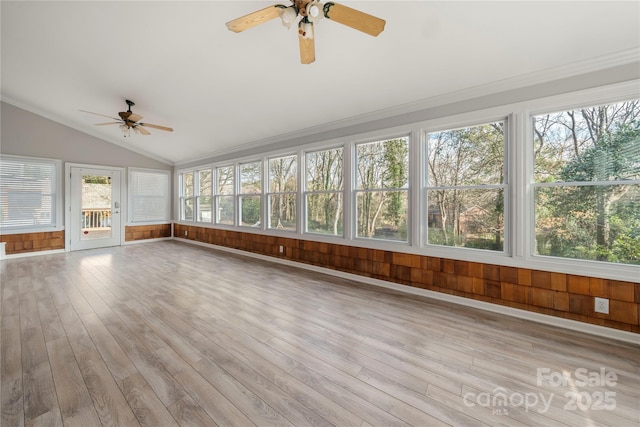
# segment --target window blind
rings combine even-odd
[[[51,228],[57,225],[56,211],[57,193],[57,160],[37,159],[19,157],[1,156],[0,161],[0,225],[1,229],[26,228]]]
[[[165,171],[135,170],[130,170],[129,190],[130,198],[130,222],[134,223],[143,222],[170,221],[169,173]]]

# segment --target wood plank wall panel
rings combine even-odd
[[[125,226],[125,242],[150,239],[171,237],[171,224],[157,224],[153,225]]]
[[[536,270],[487,264],[396,252],[249,233],[175,224],[174,235],[181,238],[227,247],[304,263],[415,287],[512,307],[587,323],[640,333],[640,282],[627,282]],[[596,296],[610,299],[610,315],[594,313],[594,300]],[[284,253],[279,253],[279,245],[284,247]]]
[[[30,252],[51,250],[64,249],[64,238],[65,234],[63,230],[59,231],[30,233],[19,234],[0,235],[0,242],[6,242],[5,250],[6,254],[16,254]]]

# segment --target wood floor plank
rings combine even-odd
[[[19,281],[20,297],[19,295],[21,340],[22,352],[22,377],[24,393],[24,410],[25,424],[37,424],[46,418],[52,425],[62,425],[62,420],[54,386],[52,373],[37,305],[31,284],[31,277],[21,277]]]
[[[0,384],[2,403],[2,426],[44,425],[203,426],[460,426],[638,426],[640,418],[640,346],[566,330],[304,270],[173,241],[166,241],[0,261]],[[616,374],[617,383],[580,386],[575,377],[576,368],[596,373],[603,368]],[[613,393],[614,408],[567,408],[571,392],[596,403],[598,394]],[[552,375],[569,375],[567,384],[551,383]],[[525,406],[526,399],[539,399],[535,406]],[[538,369],[546,369],[547,376],[538,378]]]
[[[9,266],[3,262],[0,266],[0,284],[2,284],[0,295],[0,394],[1,401],[0,414],[0,425],[24,426],[24,416],[22,376],[21,334],[18,295],[18,263]]]
[[[65,426],[76,426],[81,427],[95,425],[99,425],[100,421],[96,413],[87,388],[81,373],[76,363],[75,357],[65,336],[64,337],[53,340],[47,341],[47,348],[51,364],[53,376],[55,384],[55,393],[60,406],[61,415]]]

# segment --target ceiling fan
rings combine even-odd
[[[83,110],[79,110],[83,112],[113,119],[118,121],[113,122],[99,123],[94,124],[98,126],[118,124],[123,132],[125,137],[130,136],[132,128],[137,133],[144,135],[150,135],[150,132],[145,127],[157,129],[165,131],[172,132],[173,128],[153,124],[140,122],[143,117],[131,111],[131,107],[136,104],[130,100],[124,100],[128,106],[128,110],[124,112],[118,112],[119,118],[117,118],[107,115]]]
[[[386,21],[352,8],[331,2],[322,3],[316,0],[291,0],[292,5],[288,6],[276,4],[225,23],[229,30],[236,32],[240,32],[278,17],[282,19],[282,24],[288,28],[297,20],[301,63],[308,64],[315,62],[314,26],[320,19],[326,18],[358,30],[375,37],[383,31]]]

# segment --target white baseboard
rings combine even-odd
[[[211,244],[175,237],[173,240],[211,248],[281,264],[300,268],[321,273],[403,292],[442,301],[448,302],[514,317],[521,319],[593,335],[630,343],[640,345],[640,334],[563,318],[500,305],[458,296],[413,287],[359,275],[284,259]]]
[[[6,254],[2,257],[0,257],[0,260],[5,260],[19,258],[38,256],[55,254],[59,253],[63,253],[67,252],[63,249],[57,249],[55,250],[36,251],[13,254]]]

